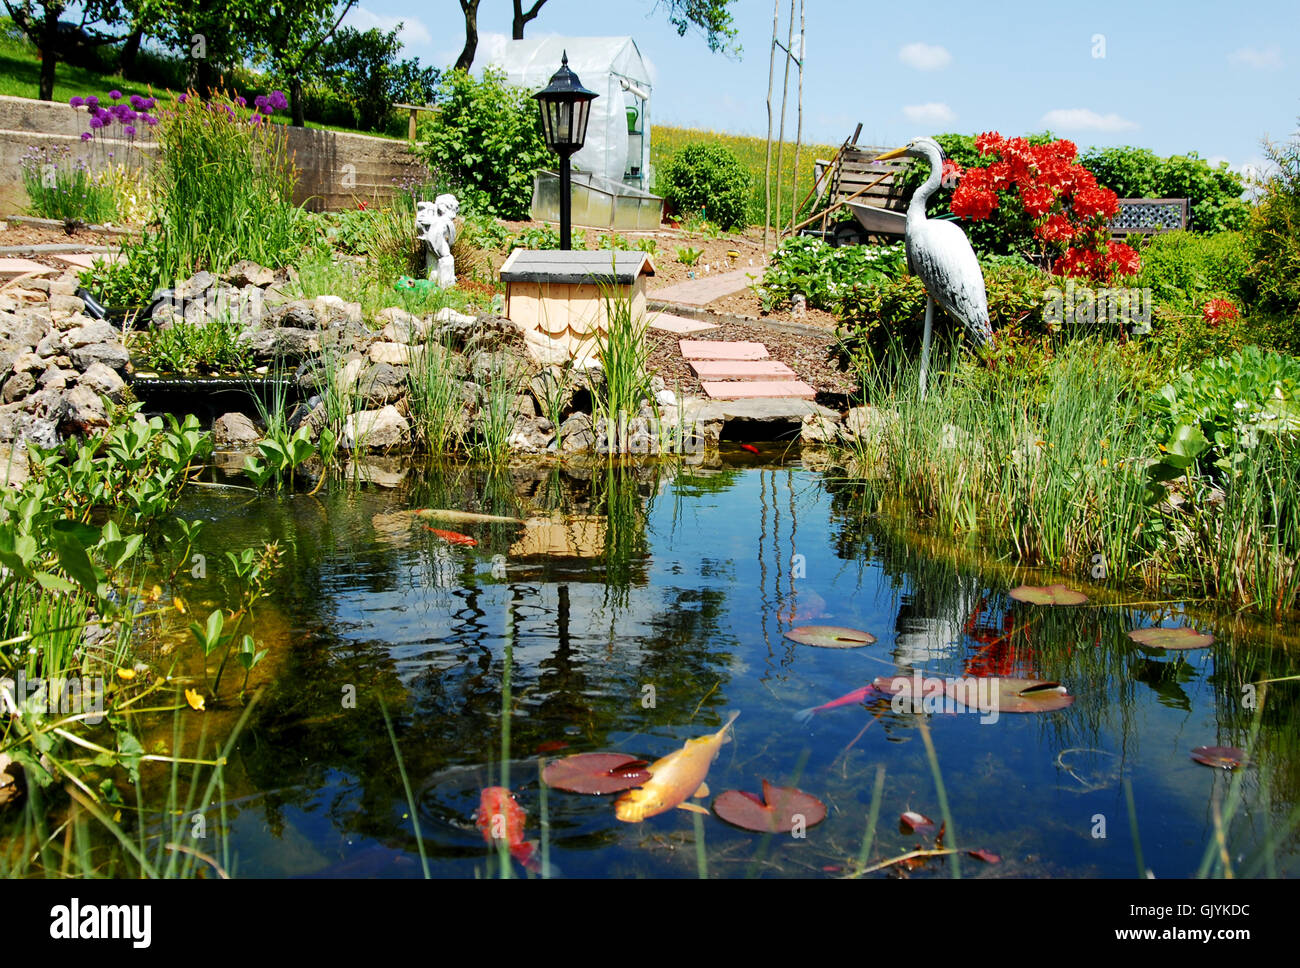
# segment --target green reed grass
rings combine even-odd
[[[408,405],[415,436],[429,454],[447,455],[461,446],[465,424],[464,415],[465,402],[462,366],[449,345],[433,336],[412,350],[411,364],[408,373]]]
[[[594,402],[597,409],[606,421],[606,432],[611,441],[610,452],[615,453],[626,449],[623,431],[626,422],[639,412],[643,399],[653,399],[647,369],[650,351],[645,338],[649,322],[644,313],[636,310],[630,290],[602,285],[602,298],[606,314],[607,332],[597,337],[597,356],[603,371],[603,385]]]
[[[504,464],[510,453],[509,440],[514,430],[518,414],[515,408],[515,398],[522,390],[522,375],[507,361],[493,365],[483,382],[483,394],[476,423],[476,431],[469,448],[471,455],[494,464]]]

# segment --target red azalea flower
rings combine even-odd
[[[987,218],[998,205],[997,195],[992,191],[969,186],[964,179],[954,193],[950,210],[959,217],[979,221]]]
[[[975,138],[975,144],[978,151],[983,155],[987,155],[1000,151],[1005,140],[996,132],[987,132],[979,135]]]
[[[1047,214],[1055,200],[1055,193],[1049,185],[1032,185],[1021,189],[1021,199],[1027,213],[1033,218],[1039,218]]]
[[[364,200],[358,200],[357,205],[358,209],[362,211],[366,211],[368,206]]]
[[[1203,307],[1203,319],[1210,327],[1218,327],[1222,322],[1237,319],[1239,315],[1237,308],[1231,301],[1224,299],[1214,299],[1206,302]]]
[[[1126,275],[1135,275],[1141,270],[1141,260],[1137,252],[1125,243],[1111,242],[1109,246],[1109,255],[1111,260],[1116,263],[1120,273]]]
[[[946,159],[943,163],[941,177],[942,184],[946,186],[954,184],[964,173],[960,165],[956,162],[950,159]]]
[[[1063,214],[1057,213],[1052,215],[1042,224],[1035,228],[1035,234],[1044,241],[1050,243],[1067,242],[1074,238],[1077,233],[1075,228]]]
[[[1098,187],[1089,187],[1074,191],[1072,207],[1074,214],[1086,220],[1101,219],[1108,221],[1113,218],[1118,211],[1118,200],[1116,194],[1109,189]]]

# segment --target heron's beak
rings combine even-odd
[[[906,153],[907,148],[904,146],[884,153],[875,157],[873,160],[878,161],[891,159],[901,157]]]

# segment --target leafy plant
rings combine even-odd
[[[110,222],[117,217],[116,190],[110,172],[92,172],[84,159],[71,159],[71,149],[65,146],[30,148],[20,159],[21,177],[30,202],[30,212],[37,217],[98,223]]]
[[[1273,166],[1273,175],[1265,182],[1264,193],[1251,218],[1246,236],[1251,256],[1250,280],[1257,289],[1260,309],[1277,320],[1269,328],[1276,333],[1272,341],[1291,352],[1300,352],[1300,133],[1281,144],[1265,143],[1265,150]]]
[[[847,299],[860,300],[862,291],[897,278],[906,270],[906,256],[901,243],[888,246],[852,246],[834,247],[812,236],[795,236],[782,243],[773,255],[762,282],[757,288],[764,309],[768,311],[787,302],[795,294],[804,294],[809,306],[839,314]]]
[[[238,337],[242,329],[241,324],[226,315],[208,321],[206,325],[198,326],[187,322],[174,324],[168,328],[147,330],[138,337],[143,345],[143,357],[148,366],[158,371],[172,373],[213,373],[241,371],[249,367],[251,359],[247,349],[238,345]]]
[[[1098,180],[1124,198],[1188,198],[1191,204],[1191,231],[1212,233],[1245,228],[1249,215],[1248,206],[1241,199],[1244,188],[1241,176],[1229,170],[1226,161],[1213,166],[1194,152],[1161,158],[1148,149],[1125,146],[1089,150],[1079,160]]]
[[[551,163],[552,155],[544,141],[539,112],[528,91],[508,86],[503,71],[488,67],[480,80],[463,71],[452,71],[444,77],[438,91],[439,112],[433,120],[424,122],[421,130],[422,154],[430,169],[449,184],[461,202],[480,213],[506,219],[526,218],[531,200],[534,171]]]
[[[688,246],[676,249],[677,261],[681,264],[689,267],[695,265],[703,254],[703,250]]]
[[[748,221],[748,198],[750,190],[750,175],[734,153],[721,145],[697,142],[685,146],[670,158],[659,170],[657,186],[667,201],[683,213],[700,213],[725,229],[744,228]]]

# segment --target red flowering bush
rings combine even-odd
[[[1230,300],[1219,298],[1206,301],[1202,309],[1203,320],[1211,327],[1216,327],[1226,321],[1236,320],[1239,316],[1238,308]]]
[[[977,136],[974,143],[981,155],[994,159],[985,167],[969,167],[963,172],[954,165],[961,180],[952,198],[951,211],[965,220],[984,221],[1005,201],[1000,192],[1017,199],[1028,218],[1044,259],[1050,259],[1054,274],[1080,277],[1109,284],[1118,275],[1132,275],[1140,269],[1140,258],[1129,245],[1110,241],[1108,225],[1118,212],[1118,198],[1114,192],[1097,184],[1095,177],[1078,162],[1076,144],[1065,139],[1035,144],[1024,138],[1004,138],[994,131]]]

